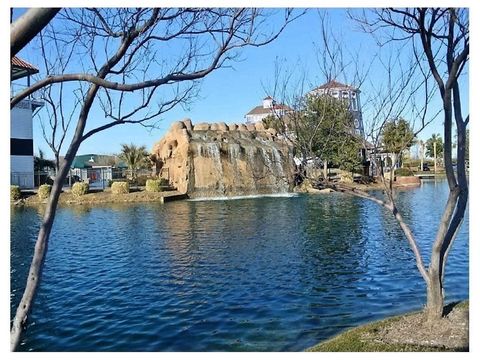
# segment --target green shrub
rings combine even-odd
[[[146,189],[144,189],[148,192],[160,192],[162,191],[160,181],[161,180],[149,179],[147,180],[146,181]]]
[[[395,176],[412,176],[414,175],[413,171],[407,168],[400,168],[395,170]]]
[[[41,200],[46,199],[49,197],[51,190],[52,186],[47,184],[42,184],[38,189],[38,196]]]
[[[89,184],[86,182],[77,182],[73,184],[72,189],[72,194],[75,196],[81,196],[87,194],[89,190]]]
[[[161,192],[164,188],[169,186],[168,180],[163,178],[159,178],[161,179],[148,179],[146,182],[146,191],[149,192]]]
[[[114,194],[125,194],[129,193],[129,183],[125,181],[114,181],[111,186],[112,192]]]
[[[11,188],[10,197],[11,195],[11,200],[15,200],[13,201],[20,199],[21,195],[21,192],[19,186],[15,185],[12,185]]]

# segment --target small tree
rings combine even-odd
[[[280,133],[286,132],[285,131],[284,126],[284,122],[281,117],[271,114],[262,119],[262,122],[266,130],[267,129],[271,128],[273,129]]]
[[[313,145],[311,149],[316,156],[323,161],[324,174],[324,179],[327,179],[327,165],[329,161],[337,161],[345,164],[350,163],[349,168],[356,161],[361,147],[353,133],[353,117],[346,102],[327,95],[313,96],[308,94],[306,104],[306,109],[303,123],[307,125],[303,129],[302,137],[307,138],[314,139]],[[354,149],[357,144],[358,148]]]
[[[39,149],[39,151],[38,156],[34,156],[34,169],[36,172],[43,171],[46,169],[53,169],[57,168],[55,162],[51,160],[45,159],[43,150]]]
[[[432,135],[426,142],[426,155],[429,157],[434,158],[434,161],[437,162],[437,159],[440,158],[443,154],[443,147],[444,147],[442,138],[441,138],[440,134],[432,134]]]
[[[350,147],[358,145],[357,139],[353,134],[353,118],[346,103],[328,95],[314,95],[308,94],[298,98],[294,111],[285,116],[278,116],[269,120],[293,145],[297,155],[301,160],[302,168],[306,167],[308,160],[320,159],[324,166],[324,178],[327,179],[327,163],[331,161],[340,162],[344,164],[355,162],[362,144],[355,150],[353,158],[346,159],[353,153],[345,150]]]
[[[121,146],[122,147],[121,152],[118,157],[125,162],[131,172],[131,178],[134,182],[136,180],[138,171],[146,168],[150,162],[149,158],[150,156],[145,146],[137,146],[133,144],[128,145],[123,143]]]
[[[337,152],[333,157],[333,162],[338,165],[342,169],[351,172],[352,174],[362,169],[363,164],[363,160],[360,151],[363,145],[361,138],[355,135],[349,133],[345,133],[343,137],[339,139],[339,146]]]
[[[388,122],[384,125],[382,135],[382,141],[384,148],[384,150],[392,154],[394,158],[392,159],[394,166],[398,162],[401,166],[402,160],[402,153],[407,150],[414,144],[415,140],[415,134],[410,125],[404,118],[399,118]]]

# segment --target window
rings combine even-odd
[[[357,100],[356,98],[352,98],[351,101],[351,107],[353,111],[357,111]]]
[[[344,98],[348,98],[349,96],[349,95],[348,91],[342,91],[342,97]]]

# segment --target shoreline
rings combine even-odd
[[[155,202],[161,203],[170,199],[170,201],[184,199],[189,199],[188,194],[182,194],[177,191],[147,192],[143,189],[139,189],[132,191],[127,194],[112,194],[111,189],[107,189],[98,191],[93,191],[81,196],[74,196],[69,189],[61,192],[58,204],[60,206],[85,205],[126,203],[140,203],[144,202],[148,203]],[[14,201],[10,201],[10,206],[38,206],[45,205],[48,199],[39,199],[36,193],[29,193],[29,195],[22,195],[21,199]],[[320,190],[308,185],[304,186],[296,187],[288,194],[324,194],[337,192],[329,188]],[[341,183],[356,190],[367,191],[376,191],[385,189],[383,183],[371,183],[367,184],[355,183]],[[405,189],[414,188],[418,186],[408,186],[396,185],[395,189]]]
[[[92,205],[99,204],[139,203],[146,202],[152,202],[161,203],[165,202],[167,198],[180,198],[184,195],[176,191],[150,192],[143,190],[133,191],[126,194],[113,194],[109,188],[105,190],[96,192],[90,192],[81,196],[75,196],[69,191],[64,191],[60,194],[58,206]],[[41,206],[47,204],[48,199],[39,199],[37,194],[32,194],[19,200],[10,202],[12,206]]]
[[[425,318],[423,311],[416,311],[389,317],[357,326],[342,332],[311,347],[304,350],[308,352],[469,352],[469,299],[445,305],[444,310],[446,314],[443,318],[430,324]]]

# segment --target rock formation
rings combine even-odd
[[[271,129],[264,130],[263,125],[249,126],[233,124],[217,123],[213,124],[201,123],[193,125],[189,118],[172,124],[170,129],[162,139],[154,145],[153,152],[157,162],[157,169],[179,192],[186,193],[191,197],[206,197],[263,194],[286,192],[291,190],[293,171],[294,166],[292,148],[286,141],[277,137],[276,132]]]

